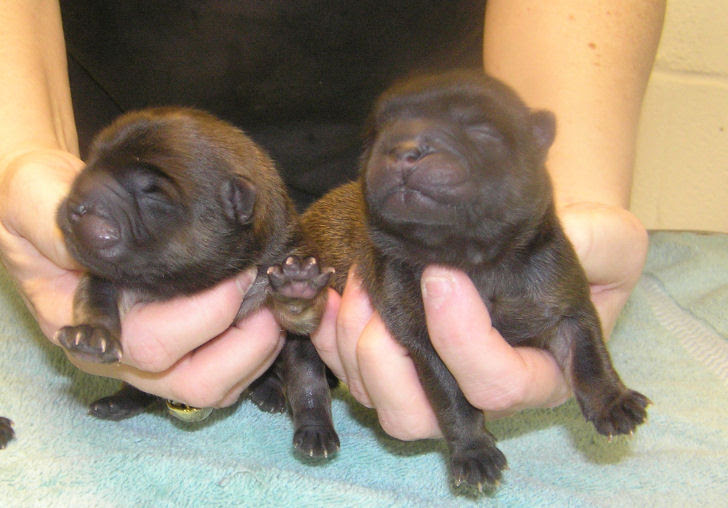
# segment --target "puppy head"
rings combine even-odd
[[[478,73],[461,71],[410,80],[394,87],[384,94],[375,108],[370,124],[370,143],[363,159],[361,179],[373,228],[381,233],[380,239],[390,238],[430,252],[458,249],[459,245],[481,244],[478,253],[493,250],[494,242],[500,244],[538,223],[551,202],[550,184],[544,166],[547,151],[555,136],[554,115],[546,111],[531,111],[510,88],[493,78]]]
[[[74,182],[68,197],[63,201],[58,211],[57,220],[71,253],[93,273],[124,285],[147,287],[163,292],[167,286],[195,290],[198,283],[206,285],[229,275],[253,262],[265,246],[261,235],[267,226],[256,220],[262,207],[270,208],[271,194],[282,188],[272,163],[264,153],[239,130],[205,113],[183,108],[158,108],[131,113],[123,116],[99,133],[92,146],[87,165]],[[261,214],[268,216],[276,211],[266,211]]]

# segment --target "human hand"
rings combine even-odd
[[[221,407],[234,403],[245,388],[271,365],[284,343],[279,327],[270,313],[263,309],[232,325],[245,293],[255,277],[254,271],[248,271],[195,296],[134,306],[122,317],[122,362],[117,365],[102,365],[81,362],[70,356],[71,362],[89,373],[123,380],[149,393],[200,407]],[[80,277],[80,268],[68,253],[55,221],[56,208],[67,193],[75,176],[83,166],[83,162],[68,152],[34,149],[5,160],[0,185],[0,251],[4,264],[15,279],[22,295],[45,335],[51,339],[60,327],[71,323],[73,295]]]
[[[428,327],[433,345],[471,403],[485,412],[489,420],[526,408],[556,406],[569,398],[571,389],[552,356],[544,350],[526,347],[511,347],[492,326],[488,312],[472,283],[462,271],[430,265],[423,274],[422,287]],[[340,379],[347,384],[352,395],[364,405],[375,408],[382,427],[391,436],[407,440],[442,436],[437,421],[406,350],[390,336],[357,279],[351,273],[341,299],[331,290],[328,306],[321,325],[312,338],[323,359]],[[587,274],[594,302],[600,315],[606,335],[612,330],[619,313],[641,273],[647,249],[647,237],[644,229],[636,218],[625,210],[598,204],[582,203],[563,208],[559,215]]]

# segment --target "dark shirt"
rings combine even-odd
[[[242,128],[272,154],[298,202],[302,205],[337,184],[355,177],[361,145],[360,135],[368,111],[377,95],[395,80],[416,72],[481,65],[484,0],[443,1],[439,0],[211,0],[61,0],[75,115],[83,154],[93,133],[123,111],[155,105],[186,105],[206,109]]]

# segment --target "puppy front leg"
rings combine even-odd
[[[73,325],[61,328],[56,335],[56,339],[70,354],[83,361],[98,363],[114,363],[120,361],[122,354],[122,348],[120,338],[121,328],[118,307],[119,291],[112,283],[104,279],[87,274],[81,280],[74,296],[73,315]]]

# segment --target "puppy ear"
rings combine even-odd
[[[530,121],[533,134],[539,148],[545,152],[551,145],[555,139],[556,129],[556,121],[555,116],[551,111],[545,110],[538,110],[530,113]]]
[[[254,185],[247,179],[237,175],[228,179],[221,184],[220,191],[220,196],[224,213],[230,220],[235,221],[242,225],[248,224],[252,221],[256,196],[256,190]]]

